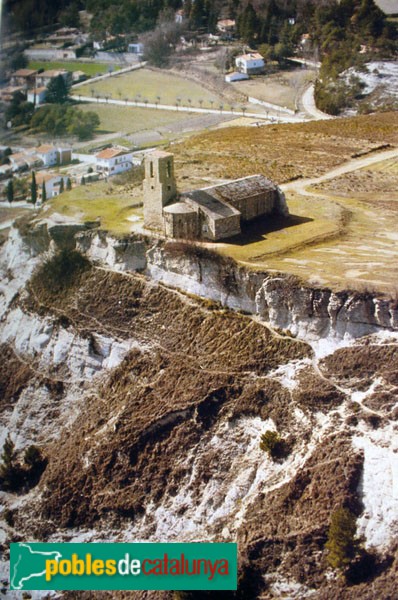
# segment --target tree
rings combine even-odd
[[[31,120],[31,127],[44,132],[50,135],[58,136],[68,133],[75,135],[81,140],[89,139],[92,135],[94,130],[100,123],[99,117],[95,112],[91,111],[84,112],[73,106],[66,107],[57,104],[44,106],[36,110]]]
[[[7,185],[6,192],[7,199],[10,204],[13,202],[14,198],[14,190],[13,179],[10,179]]]
[[[69,191],[72,189],[72,183],[70,177],[67,178],[66,186],[66,190]]]
[[[348,567],[356,555],[358,548],[358,541],[356,538],[356,517],[347,509],[343,508],[339,508],[332,513],[331,522],[328,533],[328,538],[325,546],[328,551],[328,555],[327,560],[331,567],[335,569],[344,570]]]
[[[59,194],[62,194],[63,193],[65,188],[64,184],[64,180],[63,177],[61,177],[59,190]]]
[[[26,97],[24,93],[20,91],[13,94],[11,102],[6,110],[5,114],[5,118],[6,122],[11,121],[13,126],[17,126],[27,124],[29,123],[34,113],[34,107],[33,103],[27,102]]]
[[[47,198],[46,188],[44,180],[43,179],[42,186],[42,203],[46,202]]]
[[[157,28],[154,32],[148,33],[144,39],[144,60],[157,67],[163,67],[168,64],[172,49],[166,38],[163,31]]]
[[[15,450],[15,445],[8,434],[5,441],[1,457],[2,462],[0,465],[0,484],[2,489],[13,491],[19,488],[23,480],[21,469],[17,461],[17,454]]]
[[[37,186],[35,173],[36,172],[32,171],[31,186],[31,202],[34,206],[36,204],[37,200]]]
[[[47,87],[46,98],[46,103],[64,104],[68,99],[70,88],[69,84],[61,74],[56,77],[51,79]]]

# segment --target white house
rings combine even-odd
[[[263,57],[258,53],[253,52],[243,55],[237,56],[235,59],[235,64],[239,71],[248,74],[248,75],[262,72],[265,65]]]
[[[67,148],[56,147],[51,145],[44,144],[40,146],[35,149],[36,154],[43,162],[46,167],[54,166],[58,164],[64,164],[71,161],[71,149]]]
[[[50,81],[61,75],[66,81],[69,76],[69,72],[64,69],[60,70],[48,70],[43,72],[36,75],[36,87],[47,87]]]
[[[37,195],[39,201],[42,201],[42,197],[43,183],[46,190],[46,198],[49,199],[59,195],[61,186],[61,179],[64,183],[64,190],[66,190],[68,178],[68,176],[61,175],[53,173],[43,172],[36,173]]]
[[[13,172],[23,171],[28,169],[31,170],[35,168],[43,166],[43,163],[39,157],[35,153],[23,152],[20,152],[12,154],[8,157]]]
[[[129,43],[128,46],[128,52],[131,53],[138,55],[142,55],[144,52],[144,45],[141,43]]]
[[[119,148],[107,148],[96,155],[96,171],[102,173],[106,176],[112,176],[130,169],[132,166],[132,153]]]
[[[30,102],[35,105],[40,105],[44,103],[45,102],[47,89],[46,87],[39,87],[28,91],[28,95],[27,98],[28,102]]]

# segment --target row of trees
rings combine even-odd
[[[17,191],[19,197],[26,198],[29,192],[29,185],[27,179],[16,179],[14,184],[14,179],[10,178],[6,187],[6,198],[10,204],[14,201],[17,196],[16,191]],[[30,197],[29,201],[34,205],[36,205],[38,197],[38,185],[36,181],[36,174],[32,170],[30,188]],[[72,183],[69,177],[66,180],[66,186],[63,177],[61,177],[60,182],[59,194],[72,189]],[[44,180],[41,187],[41,199],[42,203],[47,202],[47,192]]]

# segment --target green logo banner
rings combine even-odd
[[[10,582],[12,590],[237,590],[237,544],[227,543],[133,543],[129,544],[109,543],[17,543],[10,546]]]

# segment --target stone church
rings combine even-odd
[[[173,154],[162,151],[155,151],[146,155],[145,162],[144,197],[144,224],[146,228],[157,230],[168,238],[185,239],[202,239],[217,241],[240,234],[244,224],[262,216],[275,214],[288,215],[288,209],[284,195],[276,185],[262,175],[255,175],[238,179],[232,182],[180,193],[177,192],[174,170]]]

